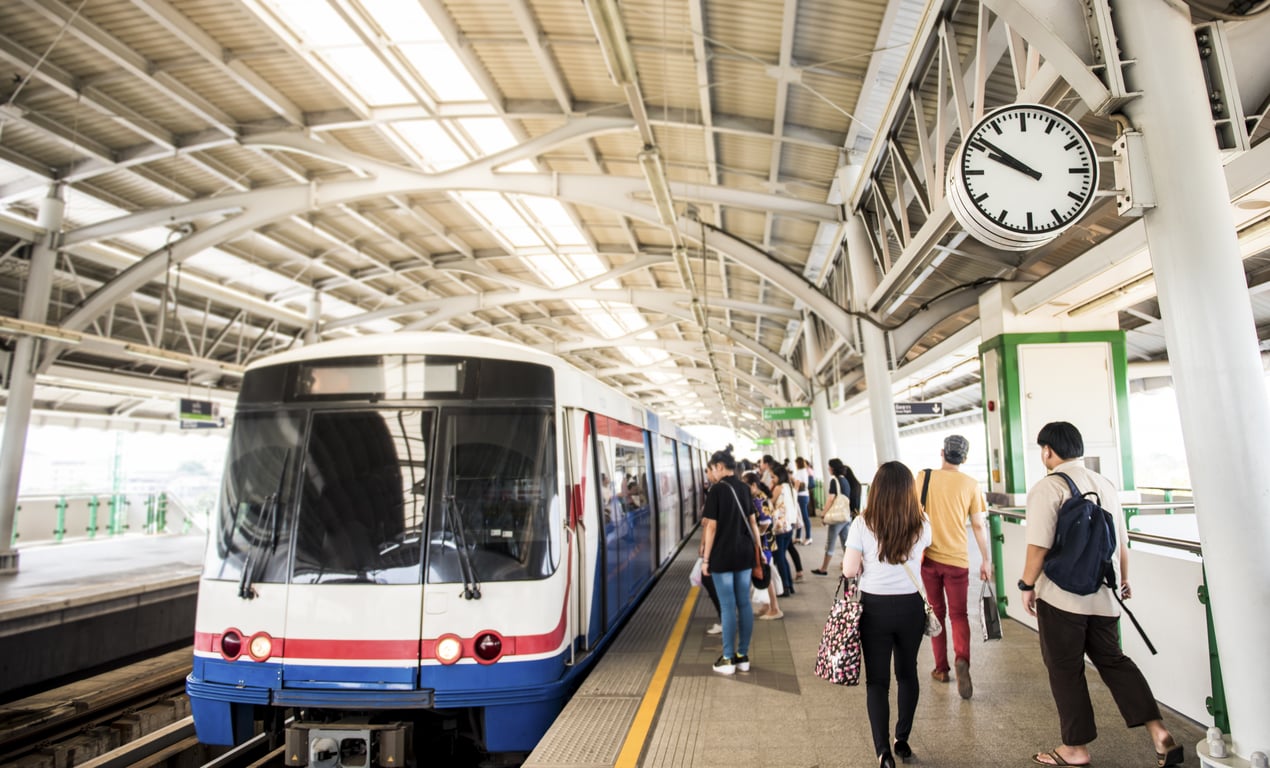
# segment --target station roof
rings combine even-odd
[[[44,339],[35,421],[172,423],[174,398],[192,395],[231,403],[245,364],[306,341],[396,330],[441,330],[511,340],[560,355],[682,424],[728,424],[753,433],[762,407],[807,404],[817,389],[845,402],[863,390],[861,322],[886,327],[897,384],[915,399],[940,398],[953,415],[979,404],[977,297],[997,281],[1023,283],[1014,310],[1055,316],[1106,313],[1128,334],[1130,361],[1161,361],[1167,353],[1141,220],[1117,214],[1111,163],[1103,162],[1102,195],[1088,216],[1053,243],[1025,253],[996,250],[968,238],[943,202],[942,176],[966,118],[1015,100],[1047,103],[1078,119],[1107,160],[1118,132],[1112,116],[1091,110],[1039,39],[1029,41],[978,2],[897,0],[227,0],[0,0],[0,335],[37,334]],[[1228,19],[1223,32],[1238,115],[1224,154],[1261,347],[1270,339],[1270,188],[1270,83],[1257,47],[1270,30],[1263,14]],[[44,323],[19,322],[32,242],[41,238],[40,203],[56,181],[65,205],[52,297]],[[848,209],[868,222],[878,287],[856,296],[842,245]]]

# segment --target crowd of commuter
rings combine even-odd
[[[924,634],[931,634],[930,678],[939,683],[955,682],[961,699],[973,698],[968,599],[971,536],[979,552],[979,580],[991,583],[994,574],[986,523],[986,505],[977,480],[963,472],[970,441],[958,434],[945,438],[938,468],[914,471],[899,461],[884,462],[873,477],[865,502],[862,485],[848,465],[830,458],[822,510],[831,510],[842,495],[850,512],[821,525],[825,541],[822,564],[810,573],[825,578],[838,549],[842,547],[841,577],[856,580],[862,609],[858,623],[867,711],[877,763],[885,768],[914,758],[909,742],[921,689],[919,658]],[[1041,429],[1037,440],[1048,474],[1028,494],[1026,564],[1017,584],[1024,609],[1037,618],[1041,652],[1059,719],[1059,745],[1031,756],[1037,765],[1079,766],[1092,764],[1088,745],[1098,735],[1085,677],[1086,655],[1110,689],[1127,727],[1144,726],[1153,743],[1157,768],[1181,765],[1185,754],[1165,727],[1148,683],[1133,661],[1120,650],[1116,628],[1120,610],[1106,588],[1092,594],[1072,594],[1047,577],[1043,564],[1054,545],[1059,510],[1072,495],[1059,473],[1070,475],[1080,489],[1095,490],[1117,520],[1115,569],[1121,596],[1129,598],[1127,542],[1113,483],[1083,465],[1083,438],[1072,424],[1054,421]],[[733,458],[731,446],[710,457],[701,549],[703,585],[711,595],[721,618],[707,633],[722,634],[722,652],[712,669],[723,676],[751,670],[748,653],[755,620],[783,619],[779,600],[797,595],[795,585],[805,581],[798,547],[813,545],[812,518],[816,513],[816,471],[804,457],[796,457],[793,468],[767,454],[755,465]],[[943,624],[933,635],[928,627],[927,607]],[[892,669],[898,690],[893,721],[890,697]]]

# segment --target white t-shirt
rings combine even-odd
[[[859,519],[849,527],[846,546],[861,552],[863,556],[863,567],[859,583],[860,592],[882,595],[895,595],[915,593],[919,591],[913,579],[921,579],[920,567],[921,555],[931,542],[931,528],[929,522],[924,520],[921,532],[908,557],[908,565],[913,575],[912,580],[902,565],[878,561],[878,541],[864,519]]]
[[[798,491],[797,496],[809,496],[810,494],[808,487],[810,475],[809,469],[804,468],[802,469],[795,469],[793,473],[793,478],[801,484],[801,490]]]

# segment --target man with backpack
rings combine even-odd
[[[1164,726],[1159,707],[1143,674],[1119,646],[1118,621],[1120,609],[1106,581],[1117,584],[1124,598],[1129,598],[1127,533],[1115,486],[1106,477],[1083,466],[1084,440],[1075,426],[1066,422],[1050,422],[1040,430],[1037,440],[1045,468],[1052,473],[1032,487],[1027,499],[1027,549],[1024,571],[1018,583],[1024,608],[1037,619],[1040,648],[1060,720],[1061,746],[1033,755],[1033,762],[1042,765],[1077,766],[1091,763],[1088,745],[1098,735],[1085,675],[1085,655],[1093,663],[1112,694],[1128,728],[1145,725],[1153,743],[1159,768],[1183,764],[1184,752]],[[1118,563],[1119,582],[1111,570]],[[1073,496],[1072,485],[1080,495]]]

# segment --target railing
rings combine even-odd
[[[1122,645],[1148,679],[1158,700],[1198,722],[1213,722],[1228,733],[1229,727],[1204,572],[1201,545],[1194,539],[1154,532],[1129,530],[1129,572],[1134,598],[1131,607],[1160,653],[1152,655],[1133,628],[1121,630]],[[1035,630],[1035,618],[1021,610],[1007,611],[1014,594],[1013,579],[1022,573],[1026,551],[1026,517],[1024,507],[990,507],[989,512],[1001,612]],[[1162,527],[1194,529],[1194,502],[1171,501],[1125,504],[1126,522],[1148,528],[1156,516]],[[1206,669],[1208,674],[1194,673]]]
[[[58,543],[68,540],[91,540],[101,537],[111,537],[129,533],[189,533],[195,525],[205,529],[205,524],[192,514],[174,497],[165,492],[147,494],[125,494],[117,493],[32,496],[20,498],[17,503],[11,542],[12,547],[36,543]],[[179,518],[180,530],[175,530]]]

